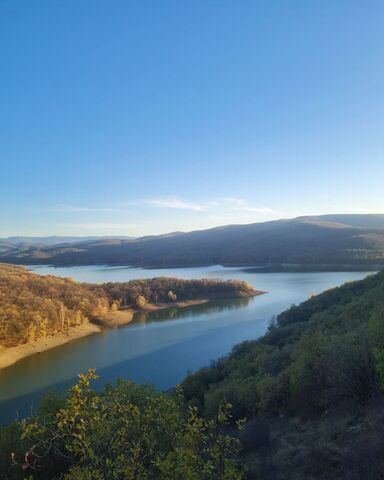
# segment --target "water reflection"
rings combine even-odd
[[[171,307],[153,311],[151,312],[136,312],[133,318],[133,323],[144,324],[155,322],[174,320],[185,318],[201,316],[203,314],[211,314],[234,310],[246,307],[256,297],[249,297],[245,298],[240,298],[215,300],[205,303],[182,308],[175,307]]]

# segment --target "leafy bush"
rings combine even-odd
[[[23,478],[25,474],[37,479],[52,479],[56,478],[96,480],[113,479],[136,480],[140,479],[157,480],[241,480],[243,476],[242,468],[238,463],[239,441],[224,432],[229,416],[230,405],[224,405],[215,419],[203,419],[198,414],[196,408],[184,406],[180,394],[174,398],[157,393],[151,388],[120,380],[115,387],[108,385],[100,394],[91,389],[90,382],[97,377],[91,369],[87,374],[79,376],[79,382],[71,388],[68,398],[63,402],[53,395],[44,401],[40,415],[20,424],[22,442],[26,449],[25,453],[18,451],[13,459],[18,466],[19,475],[11,478]]]

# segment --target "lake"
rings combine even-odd
[[[42,394],[53,387],[62,390],[68,387],[79,372],[85,372],[89,367],[96,368],[100,378],[98,386],[122,377],[141,383],[150,383],[161,389],[168,389],[181,381],[189,371],[193,371],[228,353],[235,344],[248,339],[254,339],[264,334],[272,317],[293,304],[297,304],[309,298],[312,293],[318,293],[349,281],[363,278],[371,272],[328,272],[262,273],[254,269],[215,266],[205,267],[150,270],[125,267],[89,266],[56,268],[47,266],[29,267],[33,272],[44,275],[51,274],[86,282],[126,281],[139,278],[150,278],[158,276],[172,276],[186,279],[207,277],[224,279],[237,278],[248,281],[257,289],[269,293],[252,298],[215,301],[182,309],[171,308],[146,314],[136,314],[132,323],[121,328],[82,338],[48,351],[28,357],[9,367],[0,371],[0,422],[6,422],[14,418],[17,413],[22,416],[28,414],[37,404]]]

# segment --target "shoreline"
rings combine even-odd
[[[108,313],[104,318],[92,322],[88,322],[76,327],[71,327],[67,333],[62,332],[36,340],[25,344],[21,344],[14,347],[5,348],[0,346],[0,371],[29,356],[37,354],[65,344],[77,339],[92,335],[115,328],[119,328],[132,322],[135,313],[144,312],[149,312],[169,308],[184,308],[196,305],[201,305],[220,298],[206,298],[166,303],[153,304],[149,303],[139,309],[130,307],[117,310],[117,311]],[[232,297],[237,298],[253,297],[263,294],[267,292],[255,291],[241,297]]]
[[[14,347],[4,348],[0,348],[0,371],[3,369],[12,365],[26,357],[66,344],[73,340],[97,333],[102,332],[99,326],[91,322],[88,322],[76,327],[70,327],[68,333],[62,332],[49,336],[38,339],[28,343],[18,345]]]

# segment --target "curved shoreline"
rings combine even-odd
[[[73,340],[99,333],[104,330],[116,328],[129,324],[133,319],[135,313],[142,312],[149,312],[169,308],[184,308],[195,305],[199,305],[207,303],[216,298],[205,298],[201,299],[189,300],[169,303],[147,304],[140,309],[130,308],[121,309],[114,312],[110,312],[106,317],[96,322],[88,322],[76,327],[71,327],[68,332],[59,332],[54,335],[41,338],[25,344],[21,344],[14,347],[5,348],[0,346],[0,371],[29,356],[37,354],[68,343]],[[251,297],[261,295],[267,292],[254,291],[245,296]]]
[[[91,322],[87,322],[79,326],[70,328],[68,332],[59,332],[54,335],[41,338],[25,344],[21,344],[14,347],[4,348],[0,348],[0,370],[10,366],[26,357],[63,345],[73,340],[97,333],[100,333],[101,330],[99,326]]]

